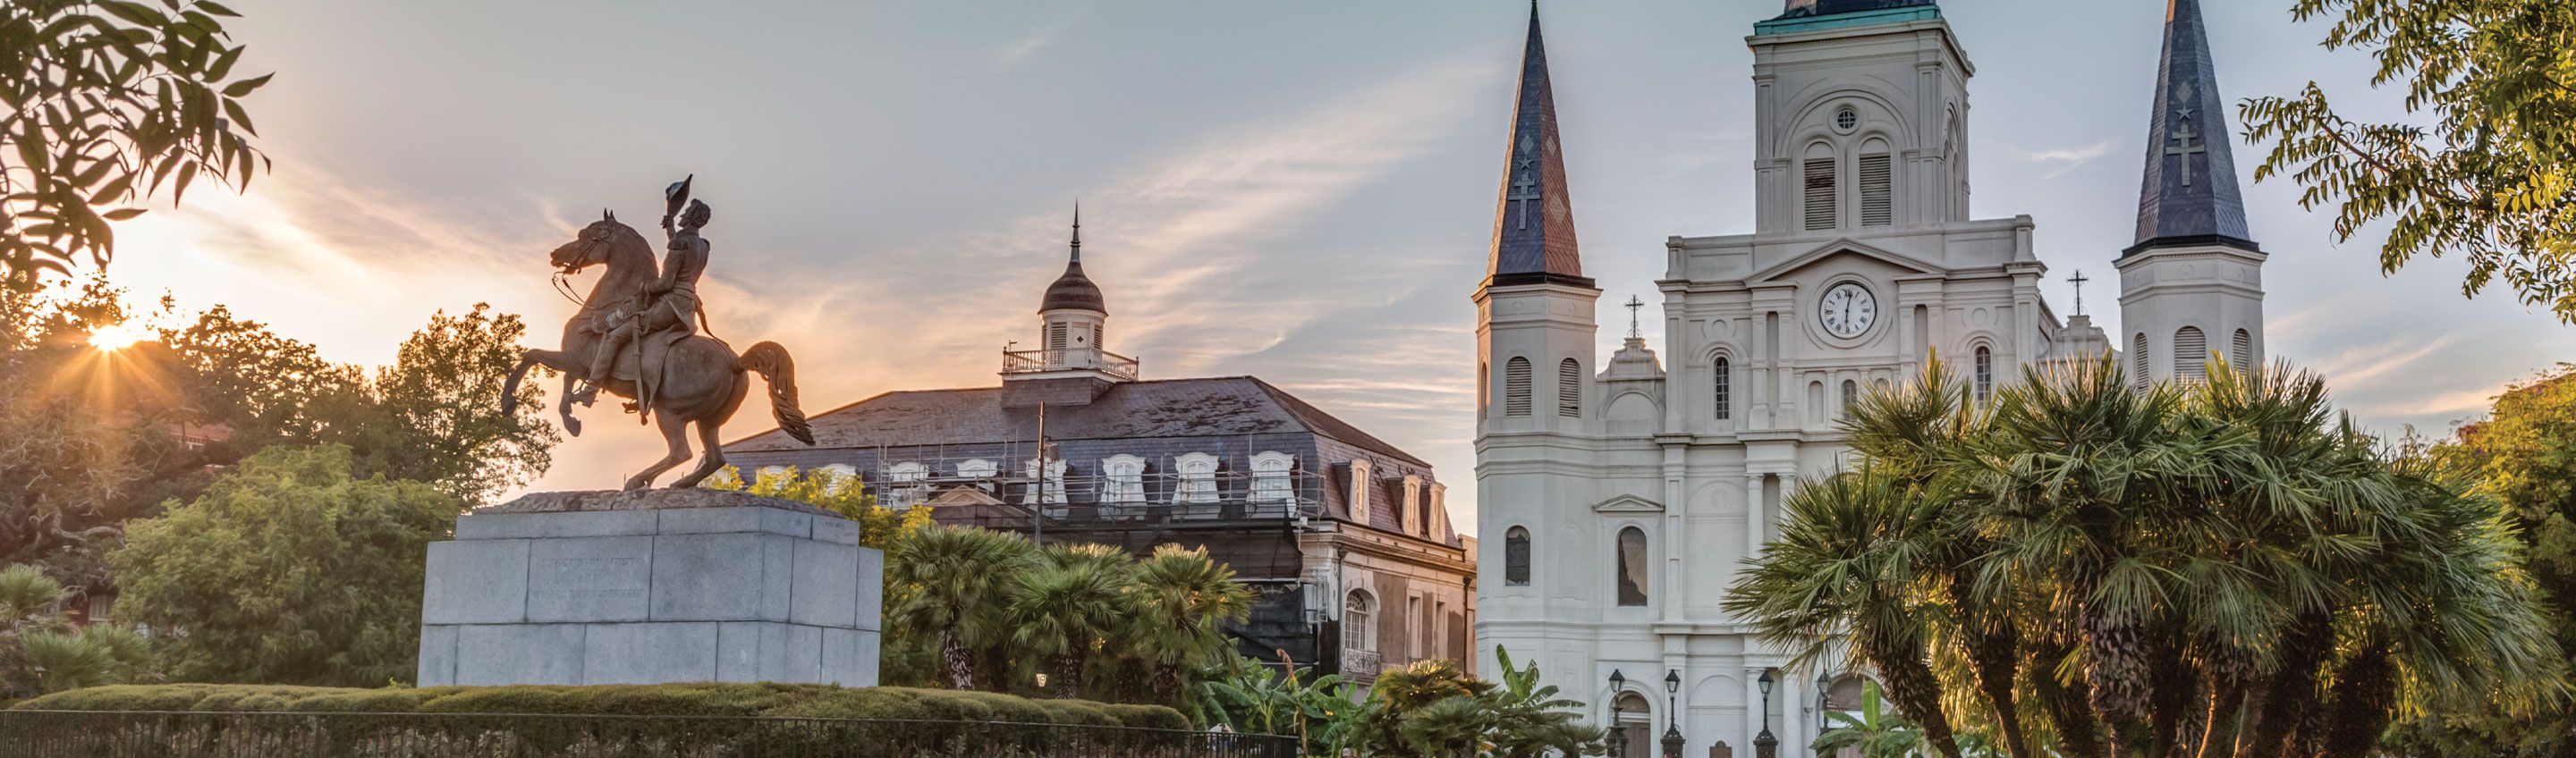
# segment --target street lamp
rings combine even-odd
[[[1627,758],[1625,726],[1621,723],[1622,709],[1620,699],[1626,680],[1622,673],[1615,668],[1609,678],[1611,689],[1609,696],[1612,716],[1610,727],[1611,754],[1616,758]]]
[[[1668,706],[1667,729],[1662,738],[1663,758],[1681,758],[1685,738],[1678,730],[1678,721],[1681,714],[1677,709],[1677,692],[1682,681],[1676,669],[1668,669],[1668,674],[1663,680],[1668,693]]]
[[[1829,721],[1827,715],[1830,703],[1829,694],[1833,681],[1829,674],[1821,670],[1816,681],[1817,693],[1817,704],[1818,736],[1822,737],[1829,729]]]
[[[1776,758],[1779,741],[1769,728],[1769,697],[1772,692],[1775,681],[1769,669],[1764,669],[1758,680],[1759,689],[1762,695],[1762,729],[1754,740],[1756,758]]]

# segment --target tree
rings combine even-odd
[[[39,678],[28,663],[24,643],[29,636],[57,631],[66,624],[59,605],[70,596],[65,587],[33,566],[15,564],[0,567],[0,697],[19,697],[42,691]]]
[[[1232,647],[1222,625],[1248,620],[1253,601],[1252,592],[1233,581],[1234,572],[1213,560],[1204,548],[1185,549],[1169,544],[1158,547],[1150,557],[1138,562],[1133,571],[1135,613],[1131,616],[1132,632],[1123,636],[1126,648],[1150,666],[1152,692],[1163,702],[1177,702],[1189,672],[1229,654]]]
[[[128,524],[126,546],[111,557],[122,589],[120,605],[129,617],[149,625],[171,654],[172,674],[184,680],[375,687],[412,676],[428,543],[446,538],[462,505],[457,498],[425,483],[352,476],[353,453],[339,445],[313,447],[274,447],[246,459],[193,502],[169,505],[165,515]]]
[[[2430,447],[2426,454],[2443,475],[2501,503],[2524,548],[2524,563],[2545,597],[2561,655],[2576,661],[2576,445],[2576,365],[2563,364],[2501,393],[2487,418],[2461,425],[2451,439]],[[2399,725],[2390,739],[2391,746],[2415,755],[2561,756],[2576,752],[2576,716],[2563,709],[2534,711],[2512,708],[2511,703],[2492,701],[2433,714]]]
[[[1931,748],[1956,757],[1965,751],[1943,724],[1993,725],[2007,754],[2042,755],[2041,734],[2069,756],[2360,756],[2370,752],[2393,717],[2447,708],[2494,693],[2518,702],[2564,702],[2564,668],[2495,504],[2442,484],[2420,460],[2390,454],[2336,418],[2320,379],[2285,366],[2243,371],[2215,364],[2206,383],[2133,390],[2114,359],[2031,370],[1984,405],[1969,402],[1937,364],[1911,386],[1863,400],[1844,423],[1859,463],[1853,470],[1801,487],[1786,500],[1783,531],[1732,589],[1725,606],[1752,619],[1764,639],[1799,651],[1799,663],[1823,665],[1845,637],[1855,663],[1876,673],[1903,719],[1920,726]]]
[[[202,0],[163,0],[159,5],[121,0],[16,0],[0,7],[0,123],[0,288],[31,290],[46,272],[66,273],[83,252],[103,268],[114,252],[111,222],[132,218],[144,211],[127,203],[151,198],[167,183],[174,205],[198,176],[246,189],[252,175],[269,163],[249,142],[256,131],[240,100],[267,82],[271,75],[237,78],[232,73],[245,48],[233,44],[217,18],[237,16],[225,6]]]
[[[107,583],[102,555],[115,539],[117,524],[156,505],[159,480],[187,477],[199,458],[178,445],[161,427],[181,404],[148,391],[174,383],[167,356],[139,345],[110,353],[87,344],[92,331],[138,317],[117,289],[96,278],[49,298],[42,293],[0,289],[0,563],[30,563],[82,591]]]
[[[395,364],[378,371],[372,384],[373,408],[383,418],[323,435],[324,441],[342,441],[363,453],[362,471],[379,472],[390,478],[430,482],[468,503],[481,503],[502,491],[531,481],[551,464],[550,447],[562,439],[544,416],[534,383],[522,386],[515,412],[505,414],[497,400],[519,355],[517,344],[527,330],[517,314],[493,313],[487,304],[477,303],[467,315],[450,316],[441,310],[401,345]]]
[[[758,473],[756,481],[746,485],[738,469],[729,466],[707,480],[705,487],[777,498],[810,504],[856,522],[860,528],[859,545],[887,551],[907,535],[930,528],[933,523],[930,508],[919,507],[898,511],[882,506],[875,496],[866,492],[864,480],[856,475],[824,470],[801,471],[793,466],[778,471]],[[888,608],[900,604],[897,596],[889,595],[884,599]]]
[[[1059,697],[1082,697],[1084,678],[1094,657],[1104,646],[1108,638],[1137,616],[1140,609],[1131,590],[1134,579],[1131,562],[1117,549],[1101,545],[1047,545],[1037,566],[1020,576],[1006,609],[1013,629],[1011,638],[1018,646],[1049,661],[1054,669],[1051,685]]]
[[[1017,535],[968,527],[941,526],[912,533],[888,550],[886,573],[889,582],[907,587],[903,602],[893,606],[893,624],[936,641],[946,685],[954,690],[975,687],[974,647],[1009,636],[1003,629],[1010,590],[1037,561],[1035,546]]]
[[[1606,754],[1605,730],[1580,723],[1579,702],[1557,698],[1557,688],[1541,684],[1536,664],[1515,669],[1506,650],[1496,648],[1503,679],[1499,684],[1462,673],[1448,660],[1419,661],[1380,675],[1353,727],[1348,745],[1362,754],[1399,758],[1460,756],[1467,758],[1530,758],[1550,754],[1570,756]]]
[[[1876,681],[1866,681],[1859,710],[1856,714],[1837,711],[1826,712],[1827,731],[1817,738],[1814,748],[1820,755],[1855,747],[1863,758],[1907,758],[1926,745],[1921,731],[1885,708],[1880,689]]]
[[[2333,230],[2345,242],[2376,221],[2393,224],[2379,256],[2383,270],[2393,272],[2418,255],[2461,255],[2470,266],[2462,292],[2472,296],[2501,276],[2524,303],[2553,309],[2564,322],[2576,317],[2576,103],[2576,68],[2564,54],[2576,41],[2576,5],[2557,0],[2297,0],[2293,13],[2298,20],[2333,19],[2325,47],[2368,51],[2378,66],[2373,85],[2403,81],[2408,113],[2429,115],[2430,125],[2364,123],[2342,116],[2314,81],[2294,96],[2253,98],[2241,106],[2248,139],[2273,145],[2255,175],[2258,181],[2286,174],[2303,187],[2302,207],[2338,206]]]

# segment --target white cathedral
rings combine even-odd
[[[1781,755],[1807,755],[1825,710],[1856,709],[1859,672],[1785,669],[1789,651],[1758,643],[1720,604],[1738,569],[1775,534],[1784,493],[1838,468],[1845,448],[1835,420],[1861,393],[1909,380],[1935,352],[1959,369],[1980,399],[2031,363],[2095,358],[2116,348],[2141,381],[2201,375],[2213,351],[2243,365],[2263,356],[2261,253],[2247,229],[2224,114],[2196,0],[2170,0],[2133,247],[2056,253],[2059,260],[2113,258],[2121,283],[2120,337],[2051,308],[2037,287],[2047,268],[2034,248],[2032,217],[1975,218],[1970,212],[1970,59],[1933,0],[1789,0],[1784,15],[1753,25],[1755,227],[1750,234],[1667,238],[1661,355],[1634,333],[1605,363],[1595,354],[1598,287],[1584,276],[1538,18],[1532,13],[1487,276],[1479,287],[1479,615],[1474,628],[1485,672],[1499,646],[1593,709],[1591,719],[1619,725],[1631,756],[1659,755],[1677,733],[1681,755],[1753,756],[1766,731]]]

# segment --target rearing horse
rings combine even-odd
[[[624,481],[624,490],[638,490],[691,456],[685,426],[695,423],[703,454],[697,468],[667,485],[675,488],[692,487],[724,465],[719,427],[738,410],[751,385],[747,372],[758,372],[768,387],[775,420],[786,434],[811,446],[811,431],[797,401],[792,359],[782,346],[766,340],[753,345],[737,357],[725,342],[693,333],[665,349],[662,373],[649,409],[669,449],[666,457]],[[530,366],[542,365],[565,375],[557,410],[568,433],[578,437],[582,425],[572,412],[571,396],[578,382],[585,378],[602,337],[593,324],[610,312],[634,301],[636,293],[659,273],[649,240],[605,211],[602,219],[586,226],[575,239],[555,249],[549,258],[554,268],[568,275],[603,263],[608,269],[565,325],[560,350],[527,349],[508,377],[503,392],[503,413],[515,412],[517,389]],[[638,396],[637,380],[612,376],[598,383],[607,393],[632,400]],[[639,376],[645,369],[633,351],[626,351],[611,374]],[[640,340],[668,338],[648,334]]]

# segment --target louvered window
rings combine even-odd
[[[1560,416],[1577,418],[1581,417],[1582,371],[1580,364],[1574,359],[1569,358],[1560,362],[1558,382],[1558,412]]]
[[[1104,329],[1103,325],[1097,324],[1092,326],[1091,335],[1091,347],[1097,349],[1102,347],[1103,333]]]
[[[1829,158],[1809,158],[1805,163],[1804,190],[1805,230],[1827,230],[1837,227],[1836,210],[1835,163]]]
[[[1844,380],[1840,386],[1840,415],[1844,418],[1849,418],[1858,405],[1859,400],[1858,385],[1854,380]]]
[[[2177,377],[2192,380],[2206,380],[2206,364],[2209,354],[2204,333],[2196,327],[2186,326],[2176,332],[2174,339],[2174,372]]]
[[[2249,332],[2244,329],[2239,329],[2234,332],[2231,359],[2237,371],[2250,371],[2255,361],[2253,343]]]
[[[1047,350],[1061,352],[1067,348],[1069,337],[1068,324],[1061,322],[1049,324]]]
[[[1505,415],[1509,417],[1525,417],[1531,415],[1532,407],[1531,389],[1532,371],[1529,360],[1522,357],[1512,357],[1506,364],[1504,393]]]
[[[2132,382],[2135,387],[2142,390],[2148,386],[2151,380],[2150,371],[2150,343],[2147,336],[2143,332],[2134,334],[2132,344]]]
[[[1884,154],[1860,156],[1858,164],[1861,225],[1866,226],[1886,226],[1893,224],[1892,187],[1892,167],[1891,156]]]
[[[1715,360],[1713,369],[1714,379],[1713,399],[1714,403],[1714,418],[1721,420],[1731,419],[1731,364],[1727,358],[1720,357]]]

